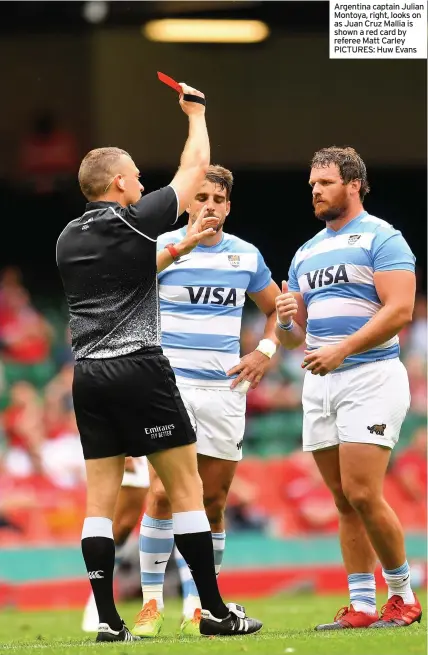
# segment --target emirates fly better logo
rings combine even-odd
[[[172,432],[175,428],[175,424],[170,424],[168,425],[156,426],[145,428],[145,434],[150,435],[150,439],[156,439],[163,438],[168,436],[172,436]]]

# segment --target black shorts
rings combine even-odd
[[[77,361],[74,372],[73,395],[75,413],[85,459],[105,458],[122,454],[133,456],[143,456],[159,451],[196,442],[196,437],[175,382],[175,377],[168,360],[162,353],[161,348],[155,347],[120,357],[105,359],[85,359]]]

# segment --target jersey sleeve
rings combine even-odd
[[[158,236],[157,241],[157,252],[163,250],[167,244],[174,243],[178,243],[182,239],[184,235],[180,237],[180,233],[178,232],[167,232],[162,234]]]
[[[379,271],[407,270],[415,273],[415,257],[406,241],[400,231],[389,232],[379,231],[373,240],[372,247],[373,268],[374,272]]]
[[[288,288],[290,292],[300,293],[300,289],[298,281],[296,269],[295,265],[295,261],[296,257],[294,256],[289,268],[288,277]]]
[[[145,195],[136,203],[128,207],[124,217],[129,222],[132,227],[140,232],[149,239],[154,240],[171,226],[175,224],[178,218],[179,205],[177,193],[172,186],[167,186]]]
[[[248,293],[256,293],[266,288],[270,283],[272,279],[271,272],[265,262],[263,257],[257,249],[257,270],[251,273],[250,281],[249,285],[247,289]]]

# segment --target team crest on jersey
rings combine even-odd
[[[360,238],[362,236],[359,234],[357,235],[351,235],[348,240],[348,244],[351,245],[355,244]]]
[[[240,255],[234,254],[236,255],[228,255],[228,260],[232,267],[236,268],[240,266]]]

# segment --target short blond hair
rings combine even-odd
[[[93,201],[103,195],[114,174],[114,169],[120,158],[124,155],[130,157],[128,153],[122,149],[115,147],[105,147],[91,150],[83,159],[79,169],[78,178],[81,191],[88,201]]]
[[[217,185],[222,189],[226,191],[226,199],[229,200],[231,194],[233,183],[233,175],[231,171],[219,165],[210,165],[205,176],[207,180]]]

